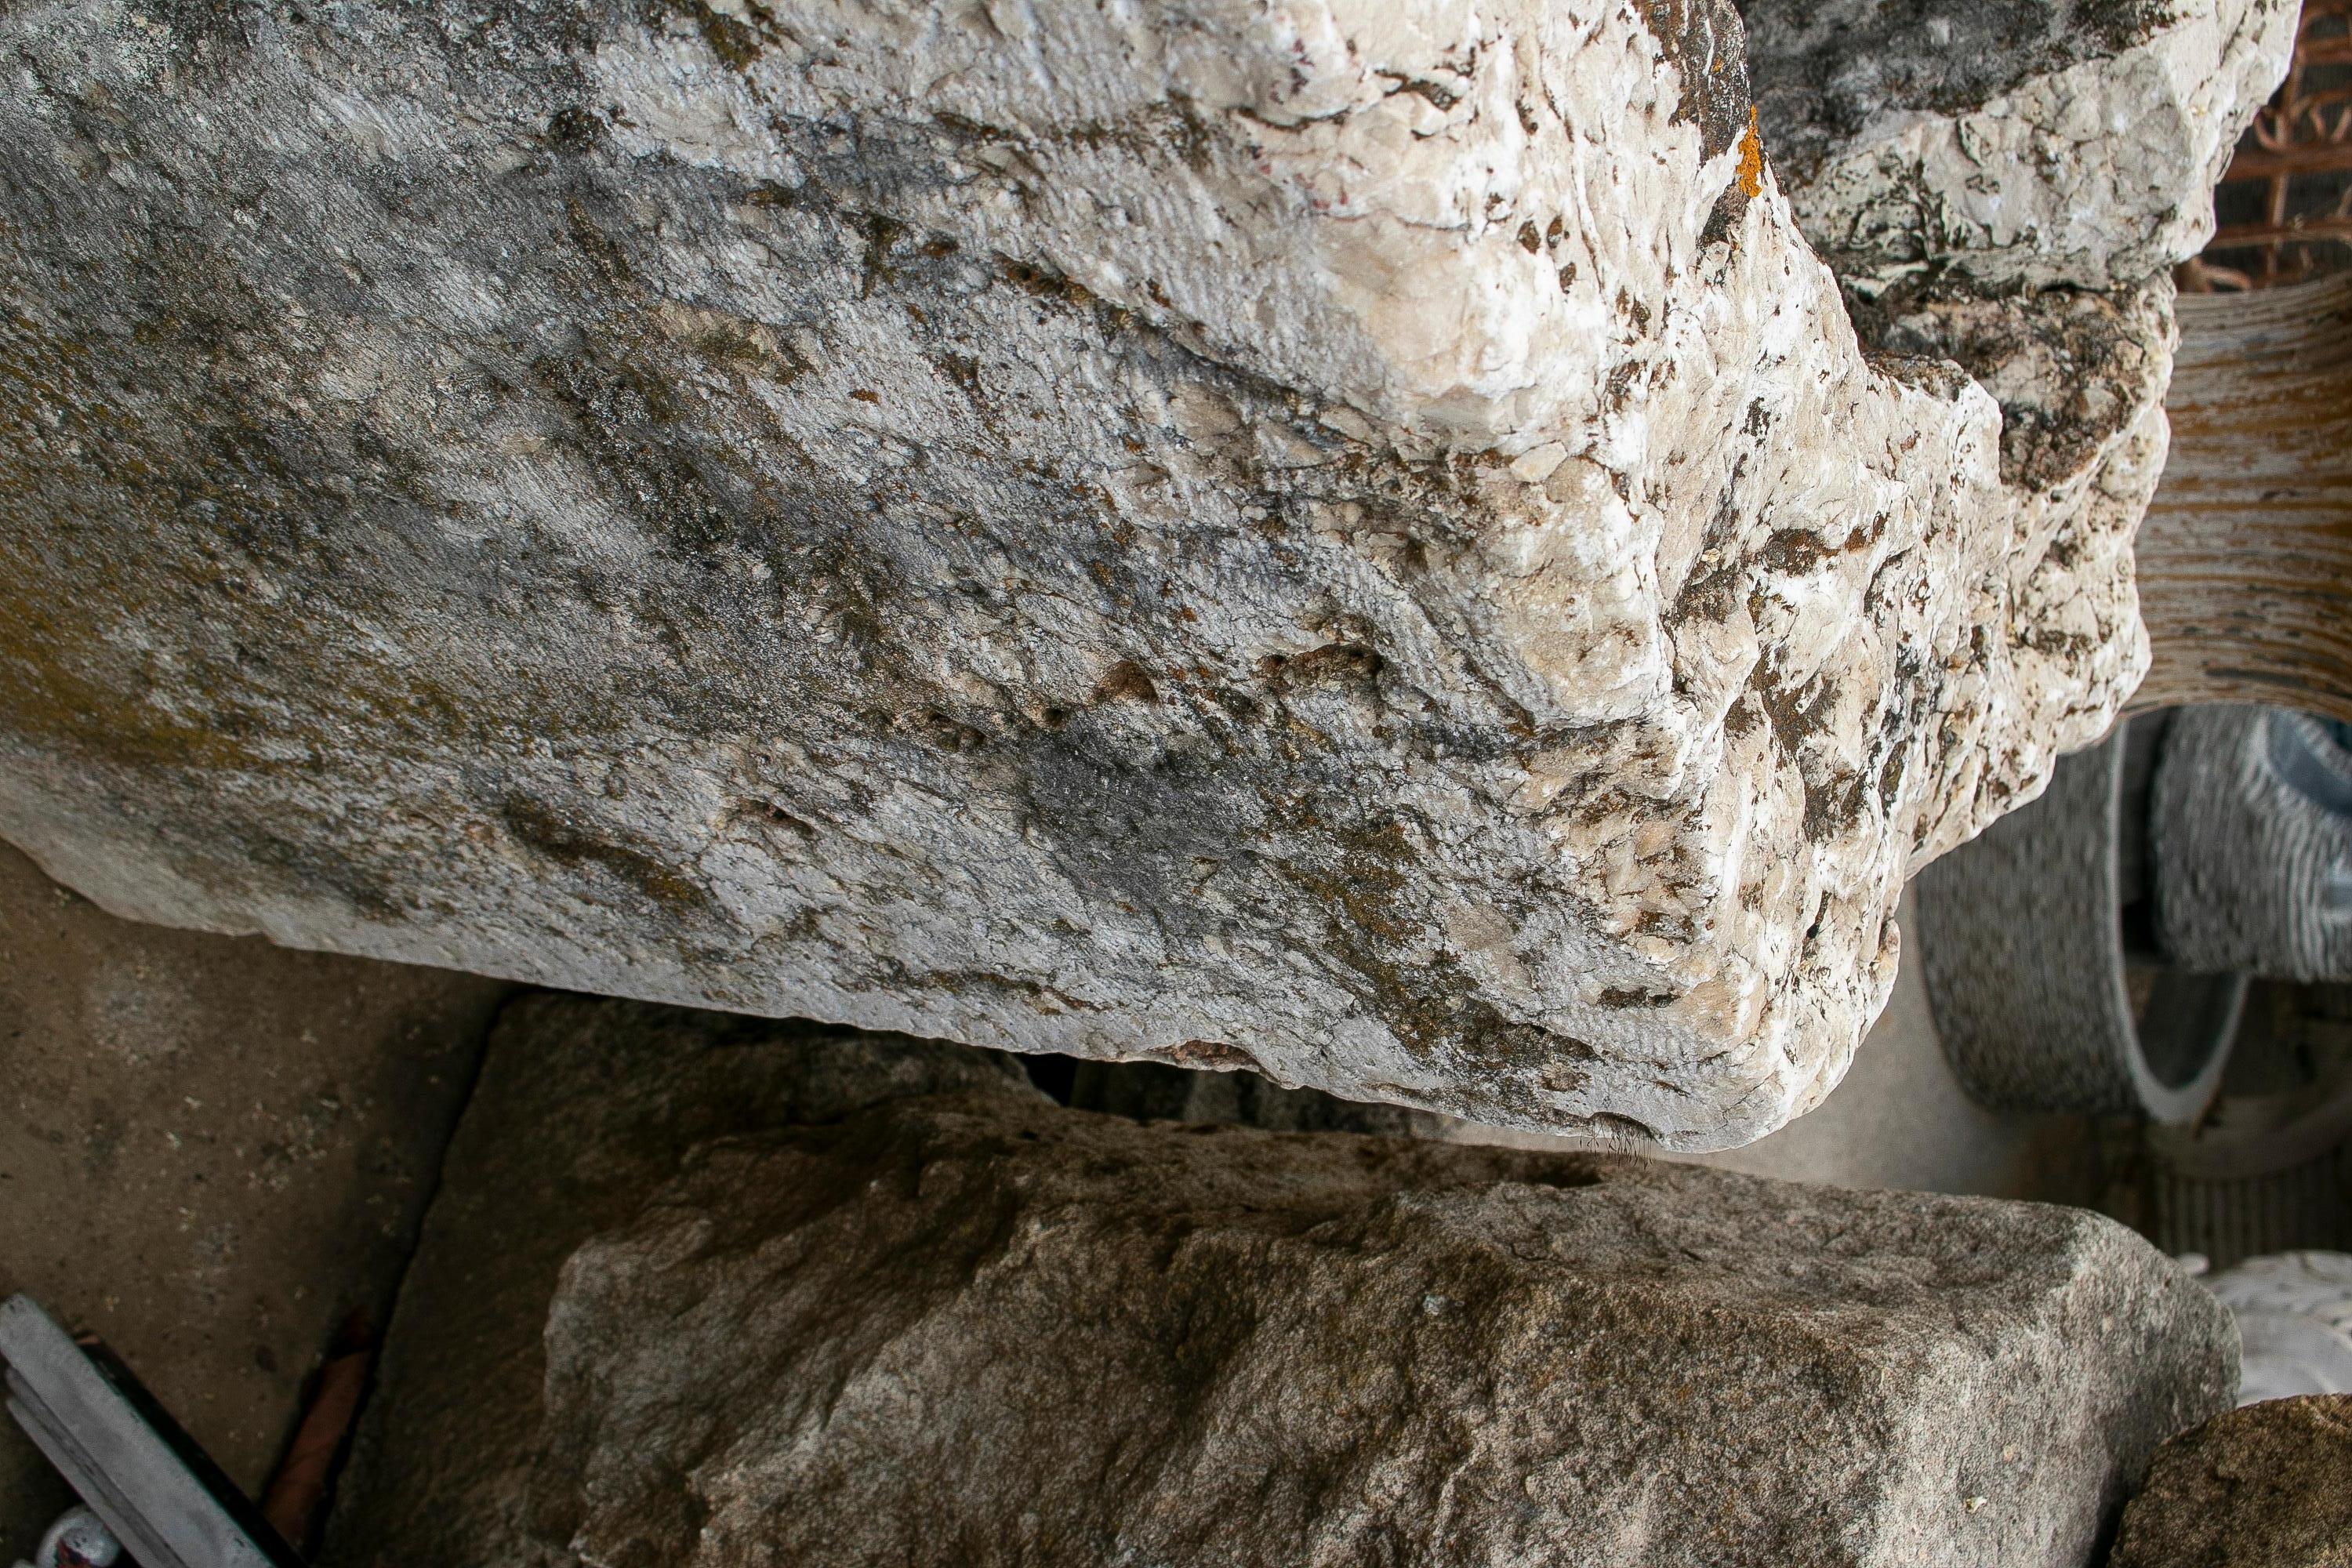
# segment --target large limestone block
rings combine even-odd
[[[2108,1220],[2057,1207],[1800,1186],[1624,1157],[1538,1153],[1353,1135],[1153,1126],[1062,1109],[1002,1081],[924,1098],[897,1044],[807,1040],[692,1052],[695,1016],[560,1003],[499,1040],[392,1335],[371,1438],[327,1556],[331,1568],[537,1564],[1220,1564],[1511,1563],[2065,1568],[2085,1563],[2126,1485],[2161,1438],[2228,1405],[2235,1346],[2223,1310],[2158,1253]],[[823,1125],[788,1125],[807,1104],[777,1089],[799,1069],[844,1085],[882,1065],[897,1081],[834,1099]],[[690,1088],[656,1115],[625,1067],[656,1075],[685,1053]],[[722,1091],[730,1062],[748,1089],[719,1122],[676,1108]],[[653,1016],[673,1037],[622,1044]]]
[[[641,5],[501,0],[463,18],[409,4],[181,10],[49,0],[0,16],[0,832],[119,912],[643,997],[802,1015],[1024,1049],[1260,1066],[1276,1079],[1507,1124],[1722,1147],[1766,1133],[1828,1092],[1892,984],[1905,874],[2041,787],[2058,752],[2099,734],[2143,668],[2127,540],[2162,444],[2146,353],[2109,427],[2055,404],[2052,481],[2021,486],[1994,395],[1944,363],[1895,362],[1857,340],[1835,277],[1811,254],[1748,97],[1741,21],[1724,2],[1367,0]],[[2259,70],[2253,0],[2188,0],[2177,26],[2225,65],[2197,137]],[[2126,29],[2078,59],[2128,108],[2153,32]],[[2196,210],[2203,142],[2163,121],[2162,198]]]

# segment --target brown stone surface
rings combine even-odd
[[[568,1562],[534,1526],[530,1485],[541,1433],[546,1310],[566,1258],[588,1237],[635,1215],[697,1143],[789,1123],[826,1121],[888,1096],[964,1089],[1043,1103],[1012,1058],[955,1046],[586,997],[531,994],[502,1014],[475,1098],[467,1110],[380,1367],[381,1387],[361,1430],[323,1561],[424,1568]]]
[[[104,1335],[242,1487],[262,1484],[297,1415],[301,1384],[349,1310],[386,1307],[432,1189],[434,1173],[503,986],[479,978],[125,923],[50,882],[17,853],[0,846],[0,1296],[26,1290],[69,1325]],[[0,1420],[0,1563],[27,1552],[69,1496],[12,1423]]]
[[[2327,1394],[2267,1401],[2229,1412],[2168,1441],[2156,1454],[2146,1487],[2126,1509],[2109,1568],[2345,1568],[2352,1563],[2352,1394]]]
[[[331,1568],[482,1564],[1174,1564],[1463,1563],[2065,1565],[2087,1562],[2122,1490],[2162,1435],[2224,1405],[2235,1377],[2228,1321],[2209,1297],[2126,1230],[2059,1207],[1805,1187],[1645,1160],[1459,1146],[1418,1140],[1136,1123],[1055,1107],[1006,1075],[954,1094],[908,1097],[989,1063],[933,1047],[604,1003],[526,1003],[498,1037],[394,1326],[378,1407],[326,1555]]]

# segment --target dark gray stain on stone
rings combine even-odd
[[[1910,279],[1865,298],[1849,289],[1848,306],[1859,336],[1878,351],[1912,360],[1954,363],[1993,392],[2002,404],[2002,477],[2005,483],[2044,491],[2073,479],[2137,417],[2163,368],[2167,313],[2141,289],[2107,293],[2069,289],[1980,293],[1960,279]]]
[[[1710,246],[1731,240],[1737,234],[1749,202],[1759,192],[1763,153],[1758,139],[1758,121],[1749,89],[1746,29],[1732,0],[1644,0],[1643,14],[1646,24],[1664,47],[1665,58],[1682,75],[1675,122],[1695,122],[1701,128],[1703,154],[1711,160],[1737,146],[1743,148],[1743,163],[1724,188],[1704,230],[1703,242]]]
[[[1711,160],[1738,144],[1751,128],[1748,40],[1739,12],[1729,0],[1644,0],[1642,9],[1645,22],[1663,45],[1666,58],[1681,71],[1682,84],[1675,122],[1696,122],[1702,130],[1704,155]]]
[[[1974,108],[2028,79],[2123,49],[2173,20],[2175,0],[1744,0],[1748,67],[1768,142],[1782,168],[1808,172],[1879,113],[1909,110],[1952,113]]]

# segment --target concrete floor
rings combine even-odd
[[[55,885],[17,852],[0,844],[0,1297],[26,1290],[69,1327],[103,1336],[240,1485],[257,1492],[290,1432],[305,1380],[352,1310],[386,1310],[492,1014],[509,988],[473,977],[279,949],[257,939],[232,939],[128,924]],[[12,1423],[0,1418],[0,1564],[29,1552],[68,1494]]]
[[[106,1337],[242,1487],[259,1491],[298,1415],[303,1383],[349,1311],[387,1310],[491,1016],[509,988],[489,981],[121,922],[48,881],[28,860],[0,845],[0,1294],[26,1289],[70,1326]],[[1710,1162],[1782,1178],[2094,1204],[2099,1196],[2095,1137],[2077,1119],[1997,1117],[1967,1101],[1943,1063],[1915,963],[1906,963],[1892,1004],[1843,1086],[1814,1114],[1761,1143]],[[0,1420],[0,1564],[25,1552],[68,1498],[11,1424]]]

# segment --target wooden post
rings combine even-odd
[[[2251,293],[2186,295],[2179,300],[2180,351],[2167,405],[2172,425],[2171,456],[2136,548],[2141,603],[2154,653],[2151,673],[2131,705],[2135,710],[2202,701],[2256,701],[2352,721],[2352,275]]]

